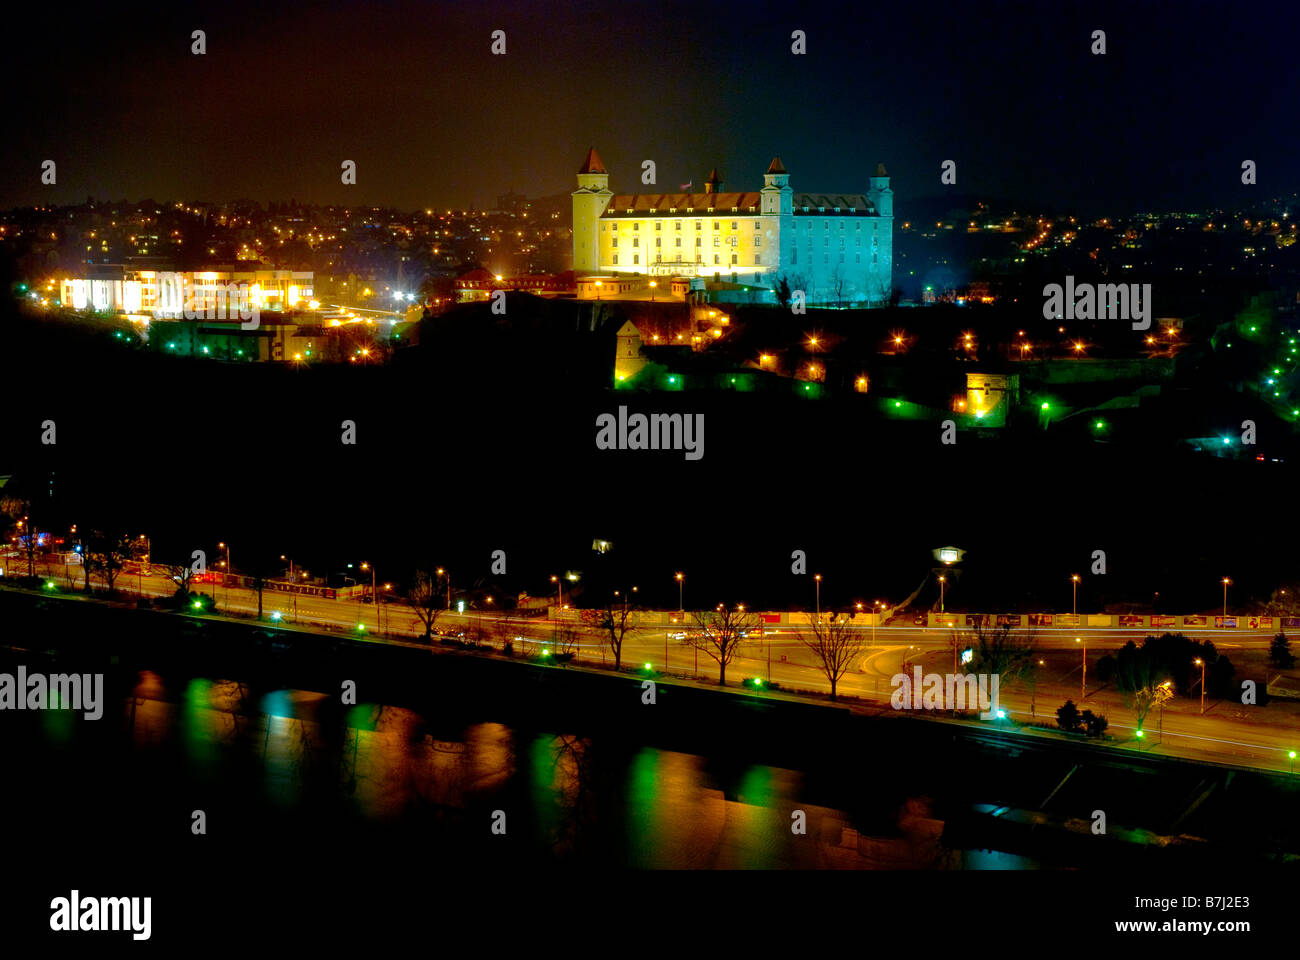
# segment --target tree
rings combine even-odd
[[[760,620],[757,614],[747,612],[742,604],[729,609],[721,604],[713,610],[696,612],[691,615],[698,630],[688,632],[685,644],[704,652],[718,663],[720,669],[719,686],[725,686],[726,666],[733,661],[743,639],[742,635],[758,627]]]
[[[107,591],[111,596],[115,591],[115,583],[124,566],[124,562],[131,554],[133,544],[126,535],[118,532],[105,532],[97,530],[90,535],[83,562],[91,565],[89,569],[98,573],[105,584]]]
[[[786,276],[782,275],[775,284],[773,290],[777,304],[783,308],[788,308],[792,298],[792,292],[790,284]]]
[[[1090,710],[1085,709],[1079,717],[1086,729],[1087,736],[1092,737],[1101,737],[1108,726],[1108,719],[1103,715],[1095,714]]]
[[[1081,722],[1081,715],[1073,700],[1067,700],[1056,712],[1058,727],[1064,731],[1070,733],[1077,732]]]
[[[998,675],[1003,683],[1009,682],[1026,670],[1032,662],[1035,644],[1033,632],[1020,636],[1008,625],[987,626],[982,620],[973,627],[974,641],[971,645],[973,655],[972,672]]]
[[[639,622],[636,606],[630,603],[629,591],[621,591],[621,604],[612,599],[604,609],[586,610],[582,611],[582,621],[601,633],[602,642],[609,647],[614,657],[616,670],[621,669],[621,656],[625,637],[628,631],[636,629]]]
[[[446,586],[446,574],[439,570],[431,573],[424,569],[418,569],[405,595],[425,629],[424,638],[427,642],[431,642],[437,618],[444,610],[444,601],[447,595]]]
[[[1173,697],[1172,682],[1167,680],[1157,684],[1140,687],[1131,694],[1132,704],[1135,714],[1137,725],[1139,731],[1143,728],[1145,719],[1152,708],[1159,706]]]
[[[837,686],[839,681],[856,661],[864,648],[865,637],[862,631],[853,627],[847,618],[834,617],[829,622],[812,622],[807,629],[798,631],[795,637],[813,653],[830,684],[832,701],[837,700]]]
[[[831,278],[831,285],[836,305],[838,309],[843,309],[845,305],[844,297],[845,281],[843,266],[837,265],[834,269]]]
[[[1289,641],[1284,632],[1279,632],[1270,643],[1269,654],[1269,661],[1272,666],[1284,668],[1291,667],[1295,662],[1295,658],[1289,648]]]

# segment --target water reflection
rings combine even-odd
[[[491,811],[506,811],[510,842],[491,848],[525,860],[674,869],[904,869],[1002,865],[996,854],[963,858],[941,846],[943,824],[924,797],[892,801],[875,789],[840,794],[839,805],[870,811],[862,821],[836,806],[836,791],[819,788],[812,797],[805,773],[779,767],[718,760],[656,747],[627,745],[615,737],[521,730],[493,722],[466,723],[461,719],[384,704],[340,705],[334,697],[287,688],[259,689],[237,681],[190,676],[173,682],[145,671],[122,706],[127,734],[121,748],[143,756],[169,778],[173,753],[189,784],[184,792],[204,797],[219,787],[255,809],[303,818],[315,816],[311,829],[329,831],[400,824],[403,836],[421,835],[464,846],[480,836],[488,844]],[[80,728],[56,729],[47,724],[48,740],[77,736]]]

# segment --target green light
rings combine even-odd
[[[306,350],[305,353],[307,357],[311,356],[311,350]]]
[[[195,601],[192,606],[195,609],[201,610],[203,605],[201,601]]]
[[[1049,409],[1049,403],[1045,401],[1041,405],[1041,409],[1045,410]]]
[[[652,670],[652,664],[648,662],[644,664],[644,669],[648,671]]]
[[[1289,752],[1289,757],[1293,759],[1297,756],[1296,750],[1295,752],[1294,750]]]
[[[1280,368],[1275,368],[1271,371],[1275,376],[1280,374],[1281,373]]]
[[[1144,735],[1142,730],[1140,729],[1136,731],[1136,737],[1140,739]]]
[[[897,408],[901,408],[903,402],[896,400],[894,402],[894,407]]]
[[[55,589],[56,584],[52,581],[47,581],[45,584],[45,588],[50,590]]]
[[[241,349],[237,350],[237,356],[243,356],[245,352]]]
[[[730,378],[730,383],[734,384],[736,381],[734,377]]]
[[[1101,430],[1105,428],[1105,423],[1101,420],[1097,420],[1094,425],[1097,430]]]
[[[1256,332],[1257,327],[1253,325],[1249,328],[1250,332]]]
[[[365,628],[364,624],[359,623],[356,628],[358,633],[364,632]]]
[[[174,349],[175,347],[175,343],[170,341],[167,345],[168,350],[169,349]]]
[[[544,658],[550,656],[550,652],[548,648],[543,648],[540,655]]]
[[[1231,441],[1231,439],[1227,437],[1223,437],[1221,442],[1225,445],[1230,445]]]
[[[675,376],[671,376],[668,378],[670,384],[674,384],[677,382],[677,378]]]
[[[282,618],[282,614],[278,611],[274,611],[271,615],[271,619],[274,621],[280,621]]]

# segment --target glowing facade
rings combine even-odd
[[[795,193],[779,157],[772,160],[760,191],[724,192],[716,169],[705,182],[703,192],[615,194],[609,189],[609,175],[593,147],[577,175],[578,189],[573,192],[573,266],[576,274],[641,274],[650,276],[715,278],[773,288],[783,277],[792,290],[804,289],[809,303],[864,305],[887,302],[891,293],[893,194],[883,165],[878,166],[866,194]]]

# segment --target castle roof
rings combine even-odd
[[[705,182],[708,183],[721,183],[721,179],[715,166],[711,171],[709,176]]]
[[[768,174],[787,174],[787,171],[784,167],[779,157],[774,157],[766,172]]]
[[[874,205],[865,194],[824,194],[800,193],[792,197],[794,214],[802,214],[802,207],[808,207],[810,213],[821,212],[821,208],[831,211],[838,207],[841,213],[847,213],[851,207],[855,213],[871,213],[875,210]]]
[[[883,163],[878,163],[876,171],[875,176],[880,177],[884,177],[888,175],[885,168]]]
[[[591,147],[584,163],[577,173],[582,174],[607,174],[608,172],[604,166],[595,148]]]
[[[629,209],[636,215],[643,216],[652,210],[658,215],[668,215],[671,209],[680,214],[690,207],[696,213],[702,213],[711,208],[716,212],[731,212],[734,207],[738,213],[758,212],[761,208],[761,192],[744,192],[643,194],[615,195],[607,205],[602,217],[626,216]]]

